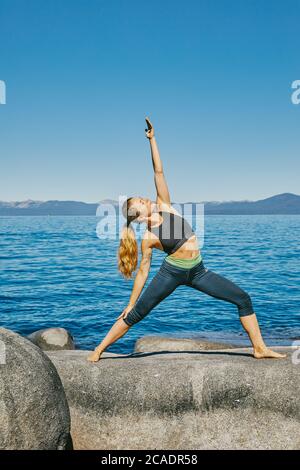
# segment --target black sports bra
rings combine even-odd
[[[192,229],[189,223],[182,217],[176,214],[170,212],[164,211],[159,211],[158,214],[165,214],[163,218],[163,222],[158,226],[154,227],[150,227],[148,230],[155,234],[159,239],[162,245],[164,251],[169,254],[173,253],[178,249],[195,233]]]

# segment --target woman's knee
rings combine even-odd
[[[149,309],[143,308],[140,304],[137,310],[135,306],[129,311],[129,312],[125,318],[123,318],[124,322],[129,326],[131,326],[137,323],[143,319],[147,314]]]
[[[238,300],[237,307],[238,307],[239,315],[240,317],[250,315],[254,313],[253,308],[252,300],[250,296],[247,292],[243,291],[242,292]]]

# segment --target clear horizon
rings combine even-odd
[[[88,204],[96,204],[102,201],[108,200],[112,200],[118,202],[118,199],[108,198],[104,198],[98,201],[87,201],[76,199],[59,199],[39,200],[35,200],[28,198],[29,199],[21,200],[12,200],[8,201],[0,200],[0,203],[27,202],[31,201],[34,202],[48,202],[52,201],[65,202],[82,202]],[[172,202],[184,203],[193,202],[223,202],[256,202],[261,199],[249,199],[229,200],[225,199],[227,200],[204,200],[194,201],[188,200],[182,201],[176,200],[178,201],[172,200]],[[262,199],[267,199],[272,197],[279,196],[283,194],[289,194],[293,195],[298,196],[300,197],[300,194],[292,193],[280,193],[278,194],[274,194]]]
[[[298,51],[300,47],[299,23],[300,15],[300,2],[296,0],[260,2],[192,0],[188,3],[154,0],[149,4],[133,1],[70,0],[45,2],[34,0],[2,0],[0,8],[0,53],[1,57],[0,78],[6,84],[6,104],[0,106],[1,178],[0,199],[5,202],[31,200],[73,200],[89,202],[118,198],[118,194],[139,195],[155,199],[155,190],[149,142],[144,135],[146,115],[153,122],[172,201],[218,201],[261,200],[280,193],[299,193],[300,147],[299,134],[300,106],[292,103],[292,83],[300,78]]]

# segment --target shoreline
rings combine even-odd
[[[150,332],[147,334],[141,333],[141,335],[132,341],[133,344],[129,351],[124,352],[124,347],[115,343],[108,348],[108,351],[118,354],[121,353],[127,354],[134,351],[134,344],[141,338],[151,336],[159,337],[163,338],[167,337],[171,339],[188,340],[202,341],[209,343],[220,343],[224,344],[224,347],[234,344],[240,348],[248,348],[252,346],[247,336],[242,338],[238,335],[229,335],[223,336],[223,332],[219,334],[210,334],[209,331],[206,335],[201,332],[201,334],[188,334],[185,332],[170,332],[162,333]],[[294,342],[299,341],[300,343],[300,335],[293,338],[276,338],[272,337],[270,338],[266,335],[264,335],[264,339],[268,347],[292,347]],[[83,351],[93,349],[93,347],[89,347],[86,345],[77,344],[75,340],[76,346],[76,350],[80,350]],[[101,340],[101,335],[98,340]]]

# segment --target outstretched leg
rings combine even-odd
[[[253,346],[254,352],[254,357],[258,359],[267,358],[283,358],[287,356],[284,354],[278,353],[268,348],[265,344],[262,337],[256,315],[253,313],[252,315],[242,316],[240,318],[242,325],[247,333]]]
[[[128,312],[127,316],[117,320],[107,334],[98,347],[89,355],[88,360],[92,362],[97,362],[105,349],[123,336],[129,330],[131,326],[143,319],[148,313],[164,299],[172,293],[181,282],[181,278],[168,271],[162,266],[153,278],[132,309]]]
[[[203,269],[194,273],[188,285],[215,298],[229,302],[237,306],[241,323],[248,335],[254,350],[254,358],[280,358],[287,356],[284,354],[280,354],[267,348],[262,337],[256,315],[254,312],[250,295],[234,283],[226,278],[208,269]]]
[[[116,341],[123,336],[129,330],[130,326],[126,325],[123,320],[124,319],[120,318],[114,324],[98,347],[96,347],[92,353],[88,356],[88,360],[91,362],[98,362],[104,350],[110,345]]]

